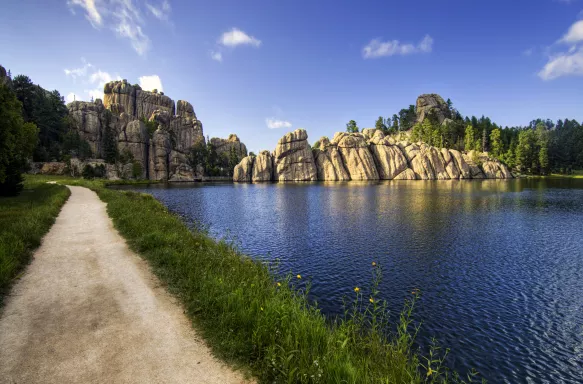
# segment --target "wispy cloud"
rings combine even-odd
[[[249,45],[259,47],[262,43],[260,40],[252,36],[250,36],[244,32],[236,28],[232,28],[230,31],[223,33],[219,40],[220,44],[227,47],[235,47],[241,45]]]
[[[525,56],[532,56],[533,52],[534,54],[535,49],[533,48],[529,48],[525,50],[521,53]]]
[[[171,7],[169,2],[165,0],[159,6],[155,6],[149,3],[146,3],[146,6],[150,13],[158,19],[164,21],[168,21],[170,12],[171,12]]]
[[[78,68],[64,70],[66,76],[71,77],[76,83],[79,79],[84,87],[83,93],[87,96],[85,99],[95,98],[103,99],[103,88],[106,83],[115,80],[121,80],[120,75],[112,75],[109,73],[97,68],[93,65],[82,58],[83,66]],[[70,102],[74,100],[83,100],[84,98],[80,93],[70,92],[66,98],[67,102]]]
[[[409,43],[402,43],[398,40],[384,41],[377,39],[371,40],[362,50],[363,57],[367,59],[398,55],[408,55],[418,53],[428,53],[432,51],[433,43],[433,38],[429,35],[427,35],[416,45]]]
[[[211,51],[211,58],[216,61],[221,62],[222,62],[223,58],[222,53],[217,51]]]
[[[165,21],[169,20],[171,9],[170,3],[165,0],[157,6],[147,2],[142,3],[140,0],[67,0],[67,4],[73,13],[79,8],[83,10],[86,18],[94,28],[98,29],[105,28],[112,30],[118,37],[129,40],[132,47],[139,55],[145,55],[151,48],[151,42],[145,31],[146,22],[142,12],[149,12],[157,19]]]
[[[292,123],[288,121],[283,120],[279,120],[271,118],[267,118],[266,120],[266,124],[269,129],[290,128],[292,127]]]
[[[568,46],[568,50],[550,54],[549,59],[543,68],[539,71],[538,76],[544,80],[551,80],[566,76],[583,76],[583,20],[579,20],[570,26],[568,30],[557,42],[558,45]]]
[[[150,75],[146,76],[143,76],[139,77],[139,84],[142,89],[147,91],[151,91],[155,89],[162,93],[163,89],[163,88],[161,80],[159,76],[157,75]]]

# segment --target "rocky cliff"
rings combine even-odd
[[[193,145],[200,142],[204,143],[203,126],[197,118],[192,105],[186,101],[180,100],[176,103],[163,93],[143,91],[139,86],[130,84],[124,80],[107,83],[104,87],[104,100],[97,99],[93,102],[76,101],[68,104],[69,114],[73,123],[73,129],[79,133],[80,138],[89,142],[94,158],[105,158],[105,138],[112,137],[119,153],[139,165],[142,171],[142,177],[154,180],[185,181],[202,177],[202,169],[192,169],[188,161],[188,153]],[[150,130],[144,123],[149,121]]]
[[[307,142],[308,136],[306,130],[298,130],[288,133],[280,139],[274,152],[262,151],[258,157],[246,156],[235,169],[234,182],[278,181],[311,181],[316,180],[329,181],[368,180],[428,180],[487,179],[503,179],[512,178],[512,174],[505,165],[483,153],[464,153],[444,148],[439,149],[423,143],[413,143],[406,141],[395,142],[392,137],[388,137],[380,130],[368,129],[362,133],[337,132],[331,142],[326,136],[319,139],[319,146],[310,150]]]

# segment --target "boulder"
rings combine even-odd
[[[470,168],[466,162],[464,158],[460,152],[456,150],[450,149],[449,152],[451,155],[454,161],[456,166],[460,173],[460,179],[470,179],[471,177],[471,173]]]
[[[169,181],[193,181],[197,175],[195,171],[188,162],[186,154],[171,149],[169,157]]]
[[[423,94],[418,97],[416,103],[416,122],[421,123],[429,116],[433,116],[439,124],[443,123],[445,119],[451,119],[451,112],[447,104],[442,97],[436,94]]]
[[[462,156],[469,168],[471,177],[473,179],[482,179],[486,178],[480,167],[478,162],[474,161],[473,159],[476,155],[475,151],[470,151],[470,152],[466,154],[462,154]]]
[[[307,140],[308,136],[304,129],[298,129],[285,135],[279,140],[274,152],[274,166],[275,170],[274,179],[280,181],[317,181],[317,171],[312,152]]]
[[[253,163],[252,172],[252,182],[263,182],[272,181],[274,178],[274,168],[273,163],[274,159],[272,154],[269,151],[265,150],[259,153],[256,157]]]
[[[374,135],[377,130],[376,128],[363,128],[361,134],[362,132],[362,134],[366,140],[370,140]]]
[[[104,106],[109,109],[111,105],[116,104],[123,106],[124,111],[137,119],[149,119],[154,111],[159,110],[167,111],[170,116],[173,116],[175,111],[174,101],[162,93],[154,92],[144,91],[137,85],[131,85],[126,79],[121,81],[113,81],[104,85]]]
[[[408,168],[406,169],[394,178],[394,180],[416,180],[416,176],[414,172],[411,168]]]
[[[319,139],[320,145],[320,149],[313,149],[313,153],[316,165],[318,180],[325,181],[346,181],[350,180],[350,176],[344,166],[342,158],[336,145],[331,144],[327,137],[323,137]]]
[[[414,143],[404,148],[405,157],[406,156],[411,168],[416,176],[416,179],[425,180],[433,180],[436,178],[432,167],[430,158],[428,156],[428,146],[422,143],[422,147]]]
[[[369,146],[375,161],[380,179],[387,180],[393,179],[408,168],[407,160],[403,153],[399,147],[391,144],[391,140],[384,135],[382,131],[377,130],[369,141]]]
[[[446,148],[442,148],[440,152],[444,162],[446,172],[448,173],[450,179],[459,179],[461,175],[461,174],[457,166],[453,157],[450,152]]]
[[[340,132],[335,134],[332,143],[337,145],[343,160],[346,169],[352,180],[378,180],[379,176],[373,156],[363,135],[359,133],[352,133]]]
[[[189,102],[182,100],[178,100],[176,104],[176,115],[179,116],[192,119],[196,119],[196,115],[194,111],[193,107]]]
[[[445,166],[445,162],[442,156],[440,151],[435,147],[429,146],[425,152],[430,162],[434,172],[435,179],[440,180],[447,180],[451,179],[447,171]]]
[[[194,117],[194,118],[183,116],[174,116],[170,119],[169,128],[174,141],[173,149],[187,154],[191,147],[198,143],[205,143],[202,123]]]
[[[247,156],[242,159],[240,163],[235,166],[233,174],[233,182],[252,182],[252,176],[254,157],[250,156]]]

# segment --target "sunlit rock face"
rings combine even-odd
[[[374,160],[373,156],[363,135],[359,133],[350,133],[340,132],[335,134],[331,142],[337,146],[342,157],[344,165],[350,176],[351,180],[379,180],[379,175]]]
[[[317,181],[317,172],[312,151],[307,141],[308,137],[307,132],[303,129],[298,129],[283,136],[278,142],[274,152],[274,160],[275,172],[274,179],[278,181]]]
[[[311,180],[332,181],[367,180],[447,180],[491,178],[512,178],[513,176],[505,165],[483,153],[464,153],[451,149],[433,147],[421,142],[397,141],[392,137],[387,136],[380,130],[369,129],[364,133],[337,132],[331,141],[326,137],[321,137],[316,147],[310,150],[307,141],[307,133],[303,130],[296,130],[285,135],[279,142],[274,152],[263,151],[255,158],[244,158],[236,168],[234,180],[239,182],[282,181],[302,181]]]

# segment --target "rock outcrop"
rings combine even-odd
[[[219,156],[229,156],[232,150],[236,154],[239,159],[241,159],[247,155],[247,149],[244,143],[242,143],[236,134],[230,134],[227,139],[217,138],[211,138],[210,143],[215,147],[216,151]]]
[[[252,170],[252,182],[266,182],[274,180],[274,157],[269,151],[265,150],[259,153],[254,160]]]
[[[318,180],[327,181],[350,181],[350,176],[344,166],[342,158],[336,144],[332,144],[328,138],[329,137],[323,137],[319,139],[320,144],[319,148],[312,149],[316,165]]]
[[[462,153],[456,150],[440,149],[421,143],[412,143],[408,141],[395,142],[394,138],[385,136],[381,130],[367,130],[363,133],[337,132],[331,142],[327,137],[320,138],[318,147],[310,151],[307,142],[307,133],[303,130],[296,130],[281,138],[273,154],[263,150],[257,158],[246,157],[236,166],[233,180],[238,182],[322,180],[328,181],[369,180],[452,180],[478,178],[513,178],[505,165],[494,159],[489,158],[486,154]],[[273,171],[269,168],[272,163]]]
[[[317,171],[314,160],[313,154],[307,140],[308,136],[306,131],[302,129],[298,129],[285,135],[279,140],[274,152],[274,162],[275,168],[274,179],[278,181],[317,181]]]
[[[352,180],[378,180],[379,176],[373,156],[363,135],[359,133],[349,133],[341,132],[336,134],[332,140],[332,143],[337,145],[343,160],[346,169]]]
[[[116,138],[118,151],[124,159],[130,158],[134,169],[139,165],[143,171],[142,177],[154,180],[189,181],[202,176],[202,169],[192,169],[188,160],[189,151],[197,143],[205,143],[202,123],[198,120],[191,104],[186,101],[178,100],[176,107],[174,101],[163,93],[143,91],[138,85],[133,85],[124,80],[107,83],[104,87],[104,102],[97,98],[94,102],[77,101],[68,104],[69,113],[75,130],[79,133],[80,138],[88,142],[94,158],[104,158],[103,142],[106,135]],[[149,130],[143,121],[154,122],[155,131]],[[238,147],[245,146],[241,142]]]
[[[377,130],[369,141],[369,145],[378,170],[379,178],[383,180],[390,180],[395,178],[408,168],[407,160],[398,146],[394,146],[394,142],[385,136],[382,131]]]
[[[251,182],[252,180],[253,165],[254,161],[254,157],[250,156],[245,156],[238,165],[235,166],[233,174],[234,174],[233,179],[234,182]]]
[[[451,112],[447,104],[441,96],[436,94],[423,94],[417,98],[416,105],[416,122],[421,123],[428,117],[430,116],[436,119],[439,124],[443,123],[445,119],[451,119]]]

